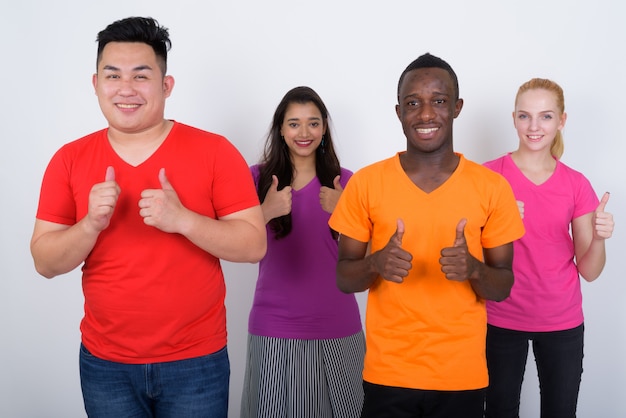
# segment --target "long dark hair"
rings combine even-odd
[[[287,92],[277,107],[274,114],[272,124],[268,133],[260,166],[260,173],[257,190],[260,201],[263,202],[272,182],[272,174],[279,178],[278,191],[292,184],[294,167],[290,157],[289,150],[280,132],[288,106],[293,103],[303,104],[312,103],[318,108],[321,114],[323,123],[326,129],[322,142],[316,151],[316,175],[323,186],[334,188],[333,181],[336,176],[340,174],[340,164],[333,145],[330,123],[330,116],[326,107],[319,95],[311,88],[304,86],[292,88]],[[269,223],[270,228],[277,239],[287,236],[290,232],[292,227],[291,213],[277,218],[272,219]]]

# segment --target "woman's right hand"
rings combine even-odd
[[[261,206],[264,216],[266,224],[272,219],[289,214],[291,212],[292,198],[292,190],[291,186],[285,186],[282,190],[278,191],[278,179],[276,175],[272,175],[272,183]]]

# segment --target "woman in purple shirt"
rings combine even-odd
[[[261,163],[251,167],[268,229],[268,251],[259,264],[259,275],[249,321],[247,361],[240,417],[360,417],[363,399],[362,371],[365,346],[359,309],[354,294],[343,294],[336,286],[335,273],[337,258],[337,234],[328,227],[328,220],[344,187],[352,173],[340,166],[333,144],[327,109],[318,94],[308,87],[296,87],[286,94],[276,109]]]

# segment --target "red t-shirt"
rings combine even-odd
[[[166,233],[144,224],[138,205],[142,190],[160,187],[158,173],[162,167],[184,206],[193,211],[215,219],[259,204],[250,171],[242,156],[226,138],[175,122],[167,138],[149,159],[135,167],[128,164],[115,153],[107,139],[107,129],[96,132],[62,147],[51,160],[43,178],[37,219],[71,226],[87,215],[89,191],[94,184],[104,181],[106,167],[113,166],[121,192],[109,227],[102,232],[83,266],[84,317],[81,323],[82,341],[89,351],[96,356],[107,360],[133,364],[179,360],[208,354],[219,350],[226,345],[225,287],[219,259],[197,247],[181,235]]]

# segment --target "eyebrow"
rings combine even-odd
[[[321,121],[321,118],[319,117],[311,117],[307,119],[310,121]],[[301,119],[299,118],[290,118],[286,120],[289,121],[298,121]]]
[[[152,70],[152,67],[146,64],[147,65],[140,65],[136,67],[133,68],[133,71],[137,71]],[[102,70],[116,71],[120,71],[120,68],[116,67],[112,65],[105,65]]]

